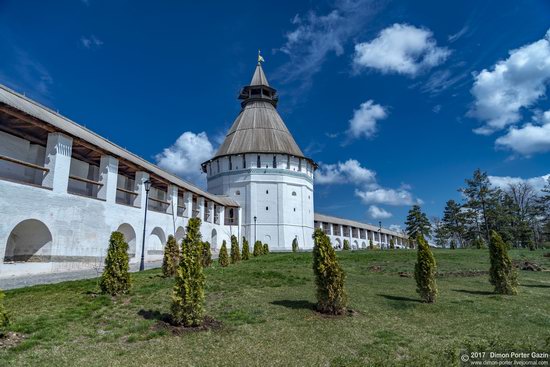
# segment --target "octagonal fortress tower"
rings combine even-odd
[[[202,168],[207,175],[207,190],[213,194],[229,196],[241,205],[241,236],[245,236],[252,245],[257,239],[269,245],[271,250],[290,250],[293,238],[297,238],[300,248],[309,249],[313,247],[312,235],[314,227],[313,175],[317,165],[313,160],[304,156],[276,109],[278,98],[275,88],[270,87],[259,60],[251,82],[240,91],[241,111],[228,132],[223,143],[213,158],[203,163]]]

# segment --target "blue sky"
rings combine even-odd
[[[497,186],[522,178],[539,187],[550,172],[550,104],[547,99],[550,71],[550,3],[546,1],[319,1],[166,2],[77,0],[49,2],[0,0],[0,82],[54,109],[137,154],[200,184],[205,180],[199,175],[199,164],[213,153],[240,110],[237,93],[252,77],[258,48],[262,49],[267,77],[280,94],[279,111],[303,151],[320,164],[315,189],[316,211],[375,223],[382,219],[385,226],[402,224],[410,204],[420,203],[429,216],[440,215],[446,200],[460,198],[457,190],[476,168],[488,171]]]

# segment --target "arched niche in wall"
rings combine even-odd
[[[27,219],[17,224],[10,233],[6,246],[4,257],[4,262],[51,262],[52,243],[53,239],[50,231],[44,223],[35,219]]]
[[[132,226],[131,225],[127,223],[123,223],[118,227],[117,231],[122,233],[128,245],[128,253],[130,258],[131,258],[135,257],[136,253],[136,233]]]

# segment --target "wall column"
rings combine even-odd
[[[45,175],[42,181],[43,186],[51,188],[54,192],[63,193],[67,192],[71,162],[72,152],[72,146],[73,140],[72,138],[61,133],[48,133],[44,167],[50,170]]]
[[[172,214],[175,219],[177,217],[178,197],[178,187],[174,185],[170,184],[169,186],[168,184],[167,195],[167,200],[172,204],[168,207],[167,212],[171,214]]]
[[[134,206],[138,207],[143,208],[145,207],[146,195],[145,189],[144,182],[148,180],[150,176],[147,172],[139,171],[135,175],[135,186],[134,190],[137,194],[134,200]]]
[[[193,210],[192,206],[193,202],[192,198],[193,196],[192,192],[188,191],[185,191],[184,194],[184,204],[186,208],[184,212],[184,216],[191,218],[192,216],[192,210]]]
[[[112,156],[106,155],[102,155],[100,160],[99,175],[99,182],[103,184],[99,189],[98,194],[98,198],[105,200],[110,203],[115,203],[116,201],[117,188],[118,172],[118,160]]]
[[[213,223],[214,221],[214,202],[210,201],[209,203],[208,210],[208,218],[209,218],[208,222]]]
[[[205,204],[205,198],[201,196],[200,195],[197,199],[197,203],[199,211],[199,215],[197,216],[202,220],[200,221],[204,222]]]
[[[218,219],[220,225],[222,226],[224,225],[225,215],[225,207],[220,205],[218,205],[217,208],[218,212],[219,220]]]

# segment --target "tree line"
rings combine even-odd
[[[550,177],[540,192],[527,182],[510,183],[506,188],[499,188],[492,185],[486,172],[476,169],[471,178],[465,180],[465,186],[458,189],[462,196],[462,201],[458,202],[452,199],[447,201],[441,218],[435,217],[430,221],[417,204],[410,210],[406,223],[408,235],[413,238],[418,234],[428,237],[432,237],[438,246],[454,248],[459,247],[474,247],[481,248],[486,246],[490,240],[491,231],[497,232],[508,246],[512,247],[533,249],[550,245]]]

